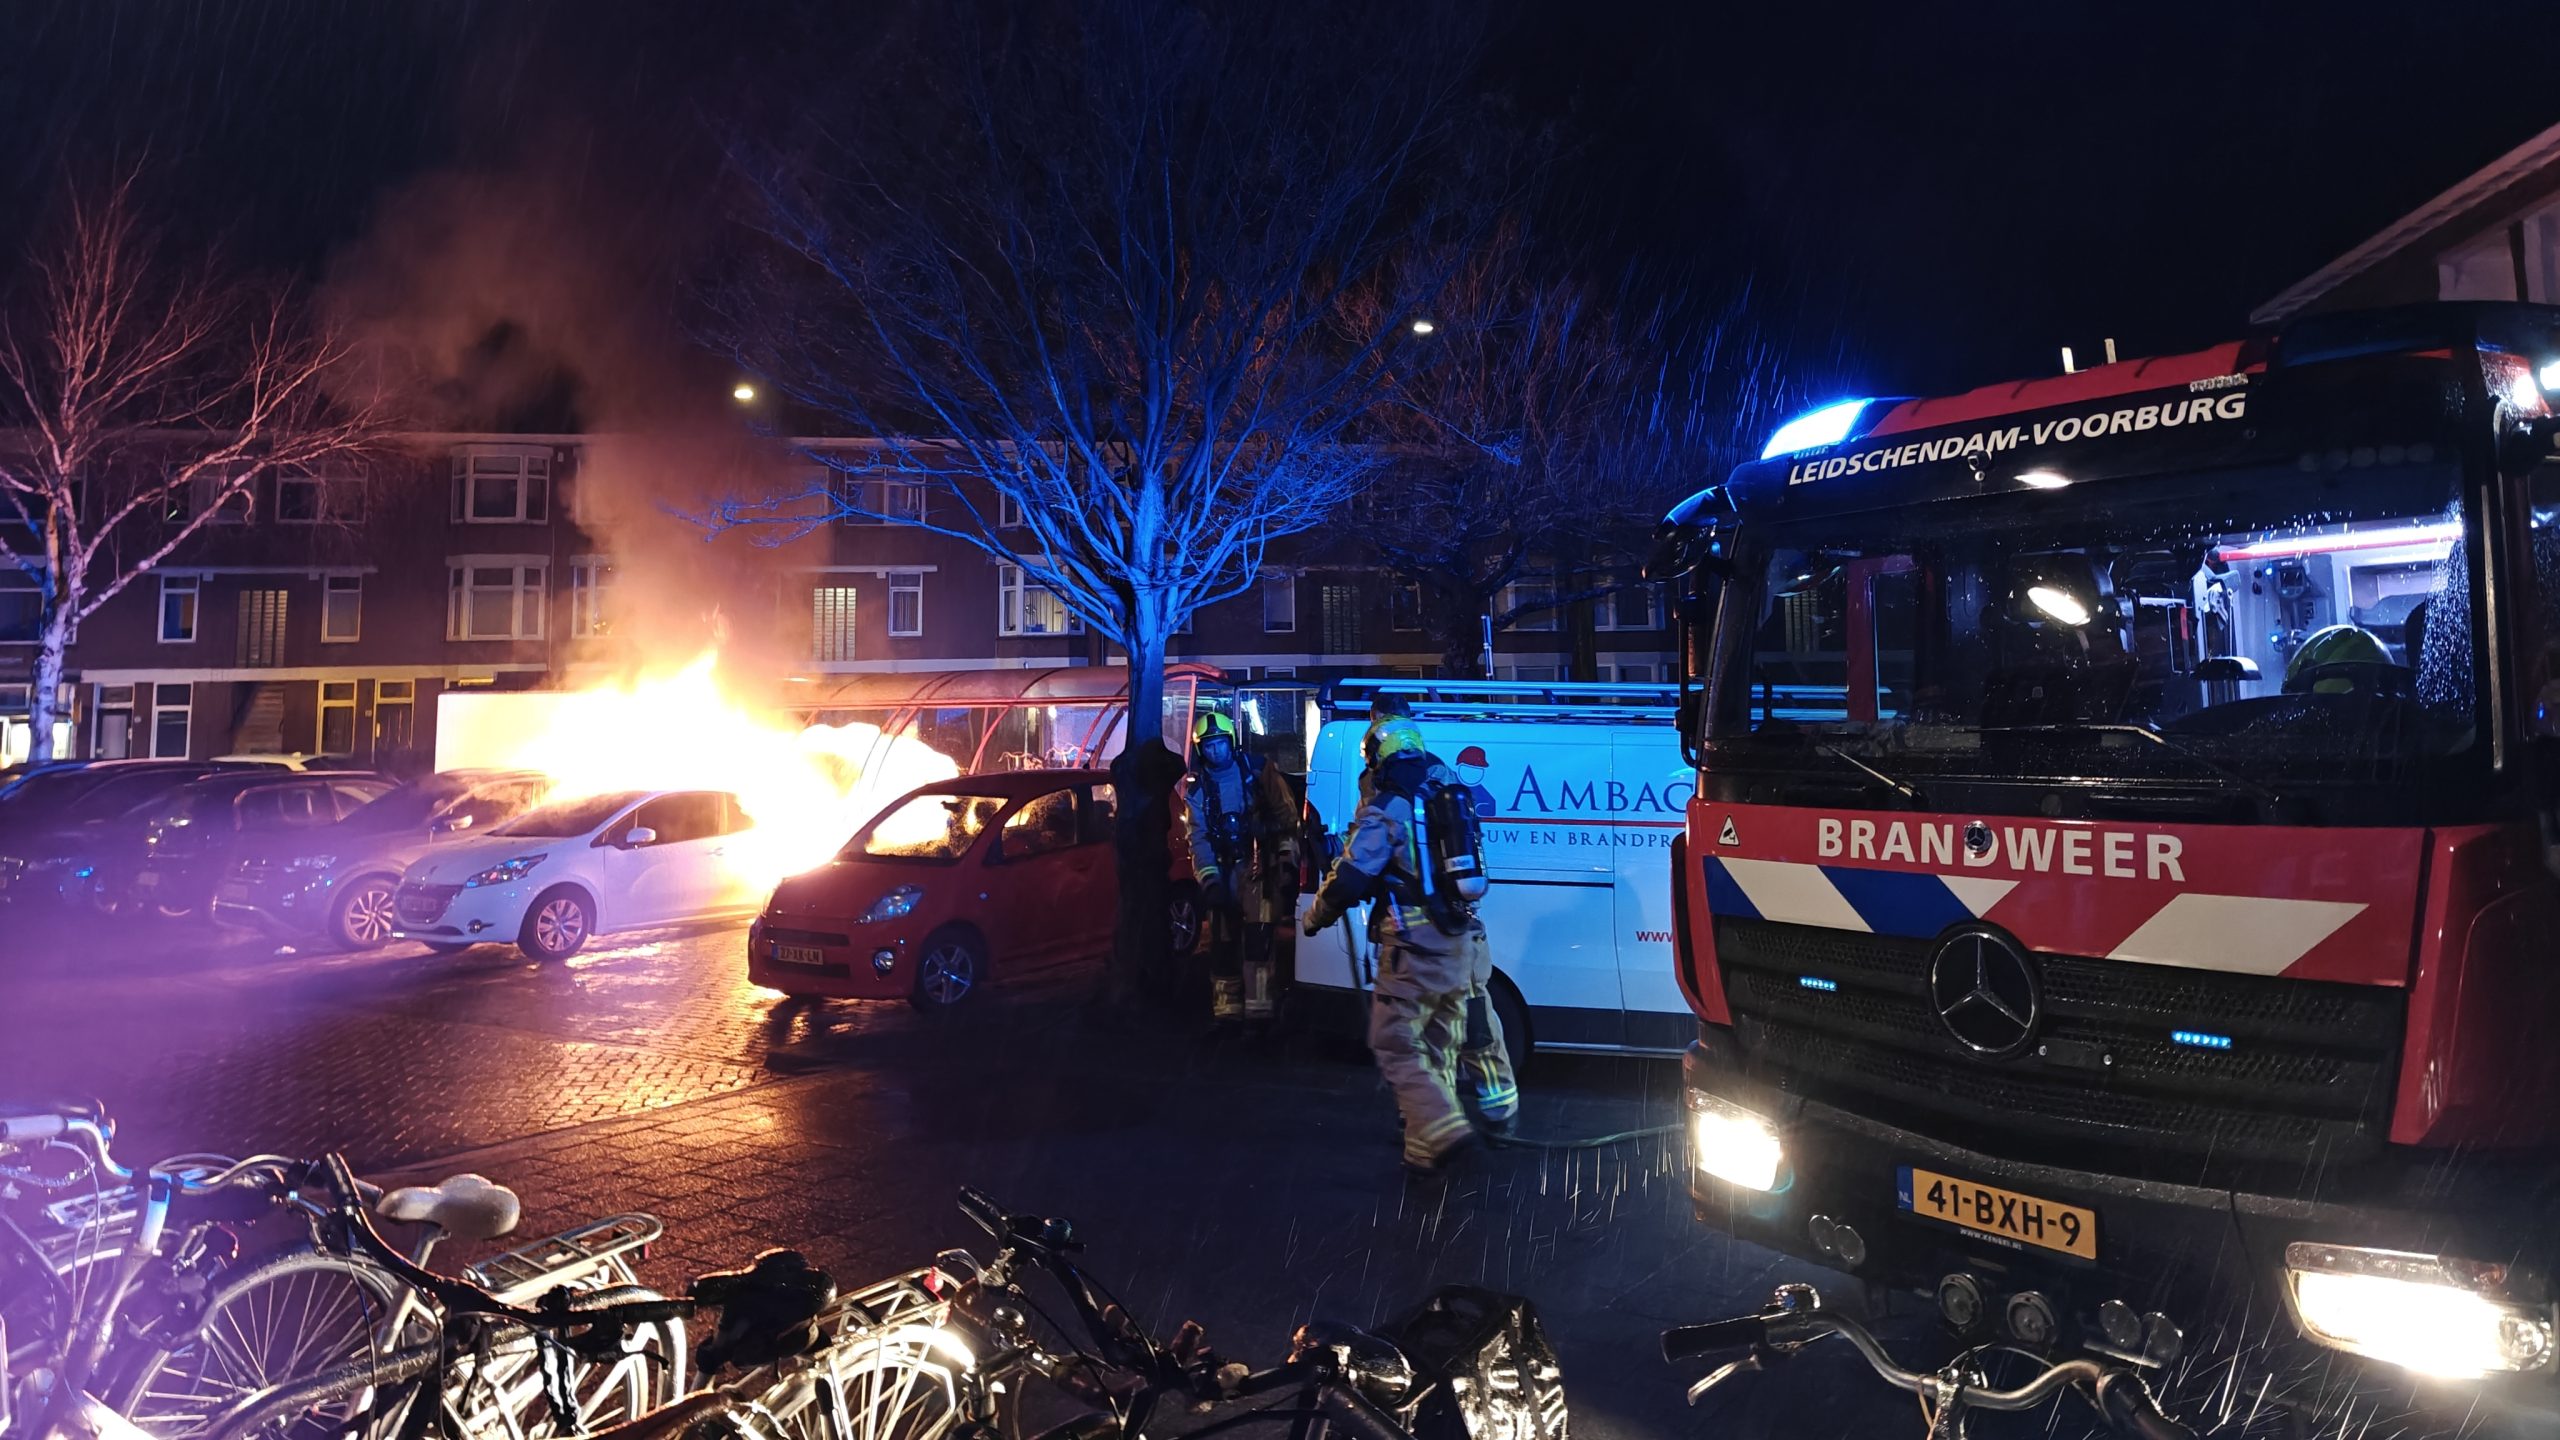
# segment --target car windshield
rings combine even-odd
[[[843,852],[844,856],[946,863],[962,857],[1002,812],[1008,802],[1004,797],[934,792],[916,794],[883,812],[859,832]]]
[[[491,830],[490,834],[546,838],[569,838],[583,835],[601,826],[621,811],[643,798],[646,792],[618,792],[554,802],[537,807]]]
[[[371,834],[424,828],[439,810],[467,791],[467,786],[446,777],[433,776],[396,787],[358,809],[341,822],[350,832]]]
[[[2120,775],[2221,785],[2374,783],[2475,760],[2480,751],[2463,507],[2452,466],[2372,463],[2368,467],[2168,477],[2041,490],[1744,528],[1725,600],[1705,736],[1720,764],[1803,755],[1806,763],[1875,765],[1898,783],[1945,775],[1984,780]]]

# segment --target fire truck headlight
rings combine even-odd
[[[1694,1162],[1698,1169],[1740,1187],[1763,1192],[1777,1188],[1783,1167],[1784,1151],[1774,1127],[1766,1118],[1722,1098],[1702,1091],[1692,1091],[1689,1097]]]
[[[2315,1342],[2442,1378],[2472,1378],[2499,1372],[2543,1372],[2554,1367],[2555,1338],[2551,1309],[2512,1303],[2495,1292],[2504,1279],[2503,1267],[2474,1265],[2430,1255],[2294,1241],[2286,1250],[2287,1296],[2299,1326]]]

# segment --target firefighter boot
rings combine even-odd
[[[1222,1027],[1234,1024],[1242,1020],[1246,1014],[1243,979],[1230,976],[1215,976],[1211,983],[1211,1017],[1213,1025]]]
[[[1505,1140],[1513,1133],[1518,1107],[1518,1088],[1498,1015],[1492,1010],[1487,993],[1478,988],[1469,998],[1467,1009],[1467,1036],[1459,1055],[1459,1068],[1469,1083],[1480,1129],[1494,1140]]]
[[[1241,968],[1241,1017],[1248,1025],[1267,1026],[1275,1019],[1274,966],[1271,961],[1246,961]]]

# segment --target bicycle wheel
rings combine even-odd
[[[635,1327],[620,1354],[608,1364],[567,1357],[569,1387],[577,1403],[579,1426],[566,1425],[552,1400],[538,1343],[530,1333],[513,1327],[457,1359],[444,1396],[447,1416],[460,1433],[452,1440],[531,1440],[595,1430],[648,1413],[671,1402],[681,1367],[682,1331],[675,1327],[651,1324]],[[630,1299],[662,1298],[636,1288]]]
[[[108,1230],[61,1235],[25,1248],[11,1240],[0,1257],[0,1328],[5,1328],[10,1370],[32,1365],[59,1345],[71,1321],[93,1297],[97,1286],[111,1280],[131,1233],[129,1225]]]
[[[821,1325],[826,1341],[815,1354],[791,1363],[760,1401],[777,1421],[780,1440],[941,1440],[974,1419],[985,1419],[981,1380],[965,1339],[947,1325],[948,1306],[904,1280],[894,1280],[842,1300]]]
[[[118,1412],[158,1440],[190,1440],[231,1404],[265,1389],[428,1337],[425,1312],[403,1306],[404,1285],[375,1266],[322,1251],[293,1251],[252,1265],[217,1281],[194,1322],[143,1350],[105,1397]],[[371,1394],[345,1406],[309,1411],[274,1433],[281,1440],[345,1440],[386,1408]]]

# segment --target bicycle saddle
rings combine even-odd
[[[426,1187],[403,1187],[385,1193],[375,1208],[385,1219],[431,1225],[451,1237],[467,1241],[488,1240],[504,1236],[515,1230],[521,1214],[520,1198],[512,1190],[477,1174],[463,1173]]]

